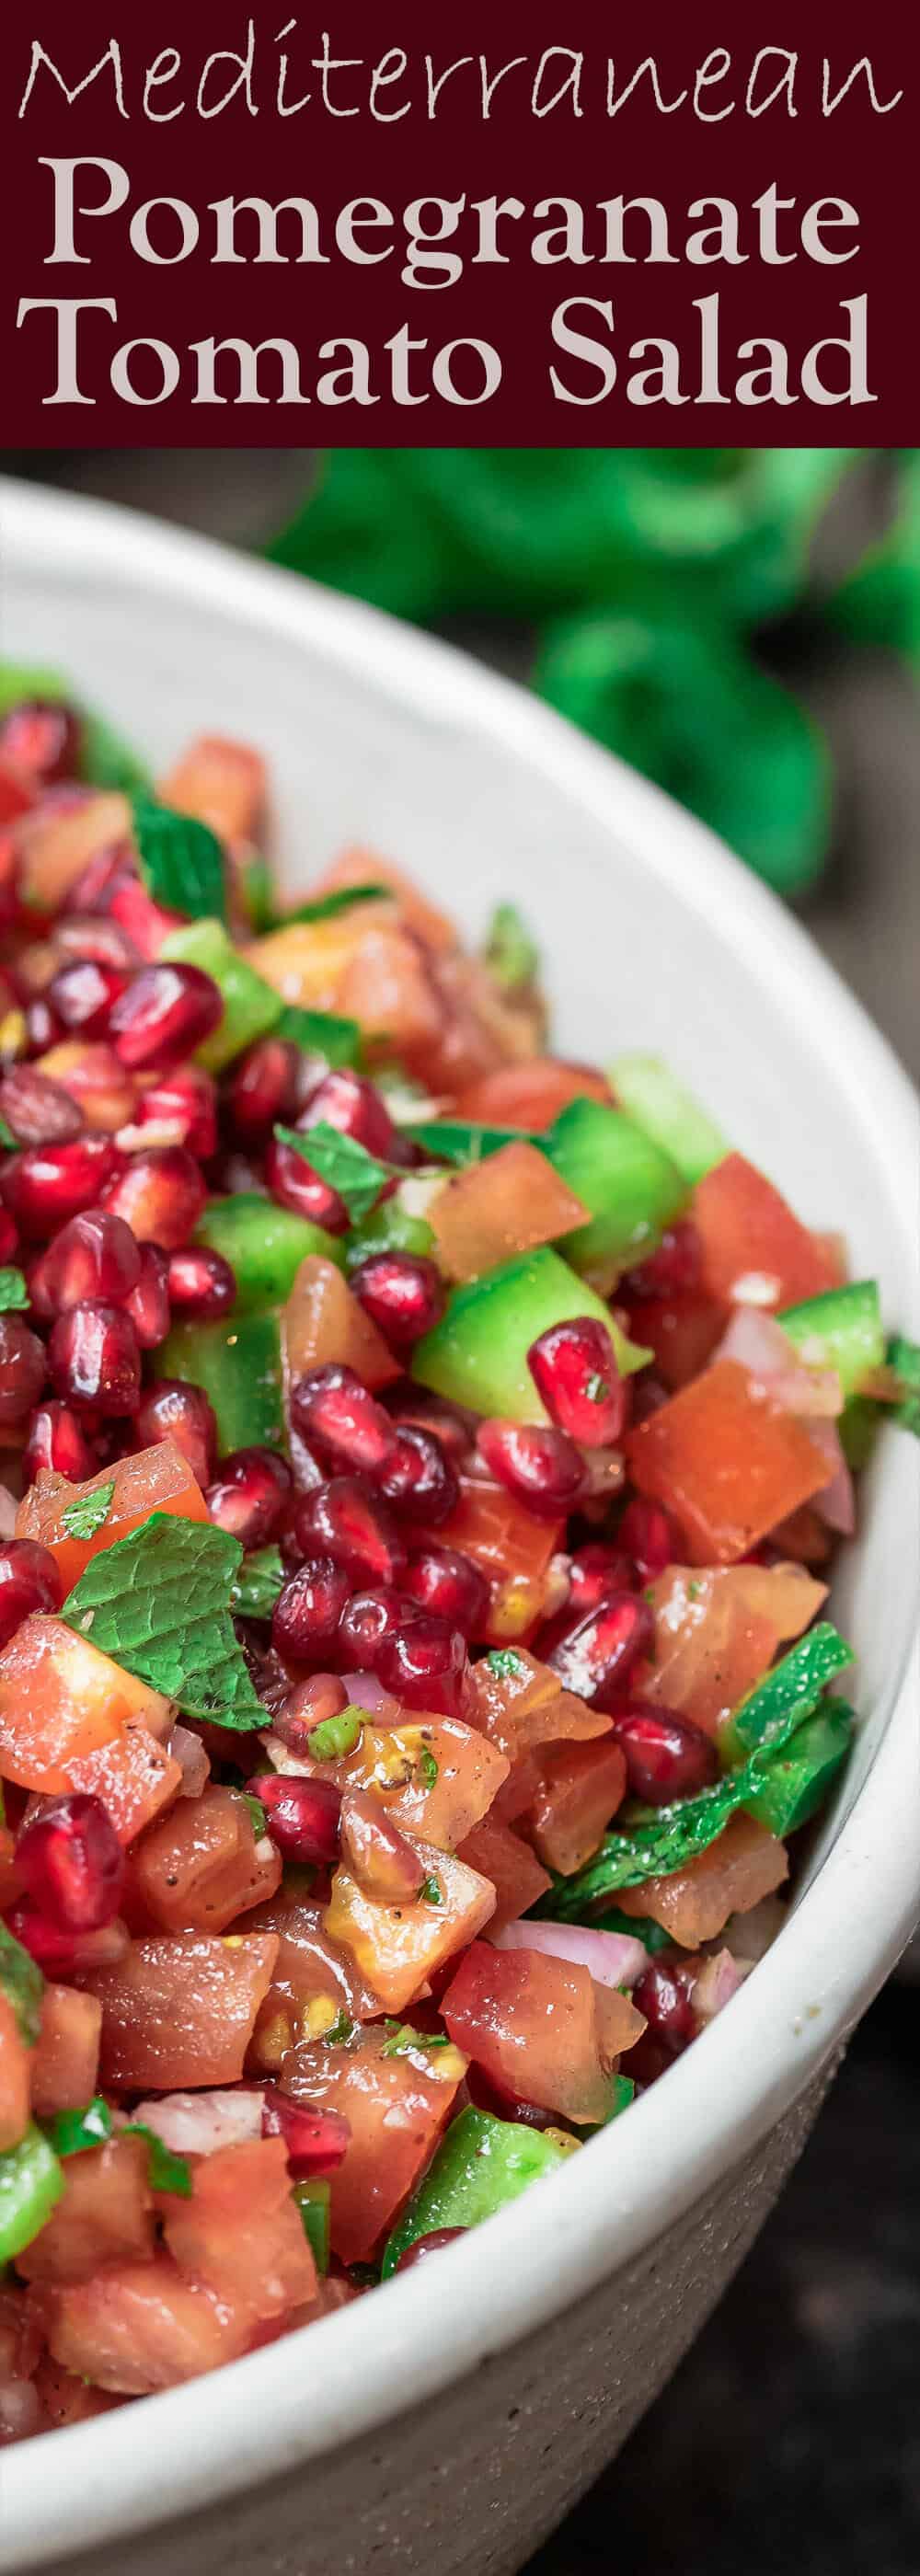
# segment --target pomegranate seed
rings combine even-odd
[[[397,1131],[379,1094],[368,1080],[349,1068],[329,1071],[312,1091],[296,1122],[298,1132],[307,1132],[311,1126],[323,1123],[357,1140],[372,1154],[385,1160],[393,1159],[393,1148],[397,1141]]]
[[[21,1464],[24,1485],[30,1485],[39,1472],[53,1472],[75,1482],[87,1481],[97,1470],[98,1461],[76,1415],[66,1406],[55,1400],[48,1400],[33,1413]]]
[[[340,1820],[340,1844],[343,1857],[357,1883],[372,1901],[394,1906],[413,1902],[419,1895],[428,1874],[418,1850],[386,1816],[379,1800],[367,1792],[351,1789],[344,1797]]]
[[[393,1415],[401,1427],[409,1425],[433,1434],[456,1469],[468,1465],[477,1427],[476,1417],[464,1414],[444,1400],[434,1396],[408,1396],[399,1393],[393,1402]]]
[[[27,1146],[71,1141],[82,1132],[83,1120],[79,1106],[62,1084],[52,1080],[31,1064],[19,1064],[0,1081],[0,1112],[20,1145]]]
[[[116,883],[134,864],[129,844],[124,841],[105,845],[94,853],[64,896],[61,908],[65,915],[92,915],[106,913],[110,895]]]
[[[649,2035],[672,2056],[680,2053],[697,2034],[689,1987],[694,1972],[688,1962],[671,1962],[664,1959],[651,1960],[633,1990],[633,2001],[646,2020]]]
[[[133,864],[121,867],[113,876],[105,905],[141,957],[152,961],[157,960],[168,933],[186,926],[182,915],[156,903],[141,884]]]
[[[98,1207],[81,1213],[64,1225],[41,1258],[38,1294],[48,1304],[40,1309],[56,1315],[88,1300],[101,1300],[111,1305],[124,1305],[139,1281],[141,1264],[138,1245],[128,1227],[117,1217]]]
[[[22,702],[10,710],[0,724],[0,753],[39,787],[49,787],[76,778],[82,743],[82,726],[77,713],[66,704],[37,700]]]
[[[413,1552],[403,1579],[405,1588],[421,1606],[445,1618],[467,1638],[480,1633],[486,1624],[490,1597],[489,1585],[480,1568],[461,1552],[433,1543]]]
[[[467,1660],[466,1643],[459,1629],[438,1614],[424,1610],[408,1597],[401,1604],[397,1628],[380,1639],[372,1665],[385,1687],[405,1706],[453,1717],[461,1716]]]
[[[340,1714],[348,1703],[348,1693],[340,1678],[333,1673],[317,1672],[301,1680],[285,1699],[281,1708],[274,1716],[273,1731],[290,1750],[301,1753],[308,1748],[309,1738],[316,1728],[330,1717]]]
[[[196,1161],[209,1162],[217,1151],[217,1097],[214,1082],[204,1068],[190,1063],[157,1079],[144,1091],[136,1110],[135,1123],[142,1128],[147,1125],[168,1126],[174,1131],[168,1141],[184,1146]]]
[[[57,918],[54,934],[55,949],[62,955],[62,961],[91,962],[119,974],[122,987],[138,963],[136,954],[124,933],[116,923],[102,916],[73,914]],[[60,1018],[65,1016],[58,1005]]]
[[[127,1310],[132,1319],[140,1348],[144,1350],[156,1347],[166,1336],[170,1327],[171,1316],[168,1289],[168,1255],[153,1241],[139,1244],[140,1272],[138,1280],[127,1301]]]
[[[430,2255],[463,2236],[467,2231],[462,2227],[448,2227],[429,2231],[418,2238],[400,2254],[395,2268],[397,2273],[407,2272]]]
[[[585,1487],[585,1468],[575,1443],[563,1431],[509,1421],[492,1420],[481,1423],[476,1444],[489,1472],[538,1517],[557,1519],[572,1512]]]
[[[444,1310],[445,1293],[436,1265],[429,1259],[404,1253],[380,1253],[369,1256],[352,1271],[349,1284],[371,1319],[394,1349],[409,1348],[436,1324]]]
[[[200,967],[162,962],[142,968],[112,1010],[109,1024],[116,1052],[121,1062],[131,1070],[171,1064],[190,1054],[214,1031],[223,1015],[223,997],[217,984]]]
[[[264,2087],[261,2132],[263,2137],[282,2136],[287,2147],[289,2170],[295,2178],[318,2177],[333,2172],[341,2163],[351,2139],[350,2123],[340,2114],[322,2107],[294,2100],[271,2083]]]
[[[205,1490],[213,1478],[217,1446],[217,1425],[211,1404],[203,1390],[185,1381],[164,1378],[158,1380],[143,1396],[137,1418],[137,1437],[140,1448],[168,1439],[176,1444],[200,1486]]]
[[[698,1232],[691,1219],[684,1219],[665,1231],[655,1252],[645,1261],[624,1275],[618,1283],[618,1293],[637,1300],[664,1298],[691,1290],[698,1284],[701,1266],[701,1245]]]
[[[633,1567],[629,1557],[619,1548],[600,1542],[588,1543],[573,1555],[570,1565],[567,1610],[581,1618],[612,1592],[629,1590],[633,1582]]]
[[[265,1809],[273,1839],[286,1860],[326,1867],[333,1865],[338,1856],[341,1795],[333,1783],[325,1779],[287,1776],[271,1772],[253,1774],[250,1788]]]
[[[289,1402],[295,1429],[352,1468],[376,1476],[395,1452],[397,1435],[389,1417],[350,1367],[331,1362],[295,1378]]]
[[[533,1343],[527,1355],[531,1374],[553,1423],[573,1440],[591,1449],[618,1442],[625,1427],[626,1389],[619,1374],[613,1343],[608,1330],[598,1319],[585,1317],[553,1326]]]
[[[59,1316],[52,1333],[48,1353],[51,1376],[59,1395],[79,1409],[120,1417],[136,1415],[140,1404],[140,1353],[131,1319],[121,1308],[103,1302],[78,1302]]]
[[[171,1252],[168,1262],[167,1284],[170,1303],[181,1319],[212,1319],[229,1312],[236,1300],[237,1282],[231,1266],[222,1255],[209,1249],[190,1246]]]
[[[4,1646],[25,1617],[35,1612],[55,1612],[63,1597],[63,1583],[57,1562],[51,1551],[31,1541],[11,1539],[0,1546],[0,1646]]]
[[[47,1361],[43,1344],[16,1313],[0,1313],[0,1427],[18,1423],[32,1410],[45,1384]]]
[[[665,1706],[636,1700],[614,1714],[614,1732],[626,1758],[630,1794],[650,1805],[667,1805],[675,1800],[694,1795],[711,1784],[720,1774],[716,1746],[700,1727]]]
[[[352,1596],[344,1610],[338,1636],[338,1657],[345,1671],[377,1671],[379,1654],[387,1640],[396,1634],[405,1602],[399,1593],[386,1587],[378,1587]]]
[[[341,1475],[306,1495],[297,1506],[288,1542],[301,1557],[323,1553],[345,1567],[358,1585],[396,1583],[405,1563],[405,1552],[398,1530],[386,1506],[356,1477]]]
[[[272,1137],[266,1149],[264,1171],[266,1186],[276,1203],[289,1208],[333,1234],[348,1231],[350,1221],[347,1207],[337,1192],[315,1172],[296,1149]]]
[[[50,981],[45,997],[60,1026],[89,1040],[102,1037],[106,1034],[112,1009],[126,989],[127,975],[110,966],[89,958],[73,961],[62,966]]]
[[[3,830],[0,834],[0,932],[9,933],[20,926],[22,912],[21,893],[21,864],[12,832]],[[0,805],[0,819],[6,820]]]
[[[337,1640],[340,1623],[350,1597],[350,1581],[344,1569],[329,1556],[316,1556],[306,1561],[288,1578],[276,1602],[272,1623],[272,1642],[278,1654],[294,1663],[322,1665],[329,1661],[329,1652]]]
[[[413,1423],[399,1427],[394,1447],[378,1477],[381,1491],[389,1502],[408,1519],[436,1526],[449,1517],[457,1506],[460,1492],[459,1479],[448,1455],[435,1435]]]
[[[8,1265],[13,1261],[18,1247],[18,1235],[14,1220],[6,1209],[0,1204],[0,1265]]]
[[[249,1048],[235,1066],[228,1088],[228,1107],[233,1133],[244,1142],[266,1140],[276,1122],[288,1123],[296,1107],[296,1091],[300,1051],[292,1044],[279,1038],[265,1037]]]
[[[237,1538],[246,1550],[263,1546],[276,1535],[293,1485],[290,1468],[278,1452],[254,1446],[234,1452],[223,1460],[218,1478],[208,1487],[205,1498],[212,1521]]]
[[[98,1931],[116,1916],[124,1882],[124,1857],[109,1812],[99,1797],[79,1792],[56,1800],[25,1821],[16,1839],[15,1858],[17,1871],[28,1898],[59,1930],[70,1935]]]
[[[15,1936],[48,1975],[70,1977],[116,1963],[125,1956],[130,1944],[126,1926],[117,1916],[99,1929],[80,1934],[66,1934],[45,1911],[28,1902],[15,1905],[7,1920]]]
[[[659,1577],[676,1558],[678,1552],[676,1539],[667,1515],[661,1505],[636,1497],[626,1508],[619,1526],[618,1539],[634,1563],[642,1580],[647,1583]]]
[[[554,1649],[549,1659],[564,1687],[606,1711],[614,1704],[638,1656],[648,1653],[654,1637],[654,1620],[649,1604],[632,1593],[614,1593],[586,1615]]]
[[[40,993],[30,1000],[25,1010],[25,1026],[27,1047],[31,1057],[40,1056],[62,1036],[62,1027],[44,993]]]
[[[117,1187],[123,1161],[108,1137],[88,1135],[67,1142],[32,1146],[10,1161],[3,1173],[2,1186],[4,1196],[24,1236],[46,1240],[70,1218],[98,1202],[106,1186]]]
[[[199,1168],[185,1147],[173,1146],[140,1150],[101,1193],[103,1203],[126,1222],[140,1242],[155,1242],[168,1251],[181,1247],[191,1235],[207,1200],[207,1187]]]

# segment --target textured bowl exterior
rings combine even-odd
[[[917,1445],[889,1431],[867,1481],[864,1527],[835,1584],[832,1607],[858,1649],[859,1747],[813,1851],[788,1929],[730,2006],[659,2086],[512,2209],[375,2295],[210,2377],[1,2456],[0,2576],[111,2576],[130,2564],[131,2576],[309,2576],[513,2571],[611,2456],[679,2358],[747,2249],[800,2149],[841,2048],[920,1914],[920,1762],[917,1665],[920,1486]],[[162,767],[195,729],[248,735],[269,754],[289,883],[304,883],[347,836],[399,857],[476,931],[499,893],[521,900],[542,944],[562,1051],[601,1060],[631,1046],[660,1051],[816,1223],[847,1225],[856,1275],[880,1275],[887,1315],[917,1332],[918,1104],[889,1050],[786,913],[689,817],[519,692],[439,645],[298,581],[121,512],[10,486],[0,489],[5,652],[71,672],[88,698]]]

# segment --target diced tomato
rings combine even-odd
[[[434,1903],[423,1894],[415,1902],[387,1905],[371,1900],[342,1862],[334,1874],[326,1924],[331,1937],[350,1949],[360,1970],[376,1992],[383,2010],[400,2013],[444,1962],[474,1938],[494,1912],[494,1891],[490,1883],[457,1859],[427,1844],[418,1843],[416,1849],[440,1895]]]
[[[506,1490],[483,1479],[461,1479],[460,1499],[452,1514],[432,1536],[472,1558],[489,1580],[491,1595],[489,1611],[480,1641],[500,1646],[524,1636],[545,1613],[551,1560],[564,1541],[564,1523],[540,1520]]]
[[[461,1116],[486,1124],[516,1126],[531,1132],[543,1132],[573,1099],[584,1096],[610,1104],[613,1094],[604,1076],[592,1068],[550,1057],[535,1056],[501,1067],[463,1090],[455,1105]]]
[[[276,2071],[288,2051],[302,2039],[321,2037],[341,2013],[358,2022],[380,2015],[380,1999],[361,1972],[351,1951],[330,1936],[326,1926],[324,1905],[313,1901],[296,1902],[282,1891],[274,1901],[259,1908],[250,1928],[278,1935],[278,1953],[272,1979],[257,2018],[247,2062],[250,2072]]]
[[[20,823],[17,834],[22,866],[23,895],[26,902],[39,912],[54,913],[63,902],[65,895],[97,852],[130,840],[131,810],[127,796],[119,792],[101,792],[74,805],[59,806],[55,800],[42,800]]]
[[[30,2073],[30,2051],[20,2032],[13,2003],[0,1988],[0,2152],[4,2152],[17,2144],[24,2134],[29,2121]]]
[[[188,2381],[239,2355],[245,2345],[235,2321],[221,2311],[209,2297],[185,2281],[169,2254],[159,2253],[149,2262],[112,2264],[91,2279],[42,2292],[42,2305],[50,2350],[55,2360],[74,2374],[117,2394],[142,2395]]]
[[[482,1819],[459,1847],[458,1857],[491,1882],[496,1892],[495,1912],[490,1919],[490,1933],[494,1933],[527,1912],[549,1888],[550,1879],[528,1844],[500,1817],[491,1813]]]
[[[714,1301],[728,1305],[750,1296],[759,1307],[780,1308],[808,1298],[838,1284],[839,1268],[795,1215],[774,1185],[740,1154],[731,1153],[704,1176],[694,1194],[693,1213],[701,1244],[703,1284]]]
[[[224,1932],[236,1916],[271,1898],[281,1881],[281,1855],[272,1843],[258,1851],[252,1814],[242,1793],[210,1783],[198,1798],[181,1798],[168,1814],[144,1834],[131,1857],[125,1909],[129,1921],[140,1928],[161,1928],[168,1932]]]
[[[41,1058],[41,1074],[64,1085],[81,1110],[86,1127],[95,1132],[111,1133],[132,1122],[138,1098],[138,1082],[121,1065],[113,1049],[102,1043],[86,1043],[76,1040],[64,1040],[46,1051]]]
[[[435,1233],[438,1263],[445,1274],[456,1281],[470,1280],[518,1253],[552,1242],[587,1220],[588,1212],[538,1149],[522,1139],[448,1178],[427,1207],[427,1218]]]
[[[670,1875],[647,1880],[639,1887],[621,1891],[616,1901],[624,1913],[658,1921],[676,1944],[692,1950],[717,1936],[733,1913],[749,1911],[784,1882],[790,1866],[784,1845],[753,1819],[740,1812],[731,1819],[723,1832],[703,1853]]]
[[[285,2143],[280,2136],[243,2142],[218,2149],[196,2164],[191,2199],[170,2196],[165,2219],[166,2242],[183,2275],[212,2295],[247,2335],[258,2324],[310,2303],[317,2289],[315,2263],[291,2191]]]
[[[609,1737],[598,1742],[547,1748],[540,1761],[540,1786],[530,1813],[530,1829],[536,1850],[549,1869],[562,1874],[572,1874],[584,1866],[596,1850],[605,1829],[619,1808],[626,1790],[626,1761],[620,1745]]]
[[[15,1836],[8,1826],[0,1824],[0,1913],[4,1912],[14,1904],[21,1892],[21,1880],[15,1857]]]
[[[266,771],[263,756],[243,743],[215,736],[199,736],[191,743],[160,784],[157,792],[162,802],[174,810],[205,822],[220,840],[228,843],[257,836],[266,798]]]
[[[454,2042],[475,2060],[498,2090],[580,2123],[597,2125],[609,2112],[609,2065],[602,2062],[595,2012],[596,1990],[587,1968],[537,1951],[504,1951],[476,1941],[466,1954],[442,1999],[442,2016]],[[642,2019],[627,2005],[616,2053],[641,2035]]]
[[[38,2039],[30,2057],[32,2115],[41,2120],[53,2117],[60,2110],[81,2109],[96,2093],[101,2030],[101,2007],[96,1997],[62,1984],[46,1982],[42,1997],[41,2024]]]
[[[817,1511],[805,1505],[790,1514],[778,1524],[773,1534],[774,1543],[789,1557],[807,1567],[824,1566],[830,1556],[833,1543],[832,1533]]]
[[[301,2046],[284,2064],[282,2084],[296,2098],[345,2117],[352,2136],[341,2165],[331,2174],[331,2240],[334,2253],[345,2265],[367,2259],[390,2226],[432,2154],[450,2114],[465,2069],[466,2059],[454,2048],[413,2048],[386,2055],[387,2033],[380,2027],[361,2027],[344,2046]]]
[[[39,2234],[17,2259],[17,2268],[26,2279],[55,2285],[86,2280],[108,2262],[143,2260],[153,2252],[155,2232],[153,2198],[148,2179],[148,2151],[143,2138],[115,2136],[99,2147],[63,2159],[64,2193]]]
[[[336,1761],[308,1765],[318,1776],[332,1779],[340,1788],[365,1788],[379,1797],[388,1819],[402,1830],[445,1851],[454,1850],[487,1813],[508,1772],[508,1761],[477,1729],[453,1718],[423,1717],[392,1728],[365,1726],[354,1752]]]
[[[337,1007],[358,1021],[369,1061],[396,1056],[405,1070],[422,1081],[435,1078],[444,1046],[444,1016],[441,998],[433,977],[432,962],[414,934],[377,916],[377,925],[369,920],[370,905],[351,919],[361,921],[360,936],[355,939],[341,978]]]
[[[153,1735],[147,1723],[127,1717],[117,1737],[84,1756],[69,1760],[67,1767],[70,1787],[101,1797],[121,1842],[126,1847],[176,1799],[184,1781],[181,1766]]]
[[[128,1673],[57,1617],[35,1612],[24,1621],[0,1655],[0,1775],[30,1789],[55,1793],[90,1784],[74,1777],[73,1766],[112,1744],[130,1718],[140,1720],[145,1733],[162,1734],[169,1722],[170,1702]]]
[[[373,926],[392,921],[391,906],[366,904],[325,920],[289,923],[253,941],[244,952],[250,966],[288,1002],[306,1008],[348,1013],[345,998],[347,971],[358,950],[372,934]],[[396,940],[404,937],[395,928],[390,935]]]
[[[7,825],[29,811],[36,801],[34,789],[23,772],[17,769],[15,763],[0,753],[0,824]]]
[[[89,1560],[136,1529],[155,1511],[197,1520],[208,1519],[204,1497],[181,1451],[168,1439],[113,1463],[84,1484],[74,1484],[65,1477],[42,1471],[18,1505],[16,1535],[47,1547],[56,1557],[67,1593],[73,1588]],[[64,1526],[64,1516],[78,1502],[114,1482],[114,1491],[104,1522],[91,1538],[74,1538]]]
[[[275,1935],[243,1935],[222,1939],[191,1935],[136,1940],[120,1960],[83,1977],[82,1982],[101,2002],[103,2015],[100,2072],[103,2086],[131,2090],[167,2090],[222,2086],[239,2080],[258,2011],[270,1984],[279,1946]]]
[[[51,2429],[61,2429],[70,2424],[83,2422],[117,2407],[120,2399],[91,2387],[81,2378],[70,2372],[46,2353],[33,2374],[36,2390]],[[38,2302],[34,2300],[30,2302],[37,2311]]]
[[[13,2273],[9,2270],[0,2286],[0,2379],[16,2378],[27,2379],[34,2376],[44,2342],[44,2335],[30,2297],[15,2280]]]
[[[334,1362],[352,1367],[367,1387],[375,1390],[393,1382],[400,1375],[400,1365],[334,1263],[318,1255],[308,1255],[299,1267],[281,1318],[281,1336],[288,1382],[312,1368]]]
[[[632,1477],[640,1492],[662,1503],[682,1528],[692,1563],[731,1563],[744,1556],[788,1514],[820,1490],[827,1480],[827,1462],[798,1420],[774,1407],[741,1366],[732,1360],[720,1360],[626,1435],[625,1449]]]
[[[610,1733],[612,1720],[560,1686],[558,1675],[523,1648],[493,1652],[472,1667],[468,1677],[467,1715],[513,1763],[551,1743],[589,1741]]]
[[[689,1294],[667,1298],[643,1299],[630,1309],[629,1328],[634,1338],[654,1352],[656,1374],[668,1389],[677,1391],[704,1368],[725,1328],[725,1309],[707,1298]]]
[[[406,873],[393,863],[362,847],[351,846],[342,851],[324,870],[311,889],[313,896],[357,885],[379,885],[386,888],[402,923],[422,941],[425,947],[437,952],[450,952],[457,947],[457,931],[449,916],[434,906]]]
[[[655,1657],[643,1670],[640,1687],[643,1698],[665,1702],[713,1735],[772,1662],[779,1646],[795,1640],[811,1623],[826,1597],[826,1586],[812,1580],[800,1566],[781,1564],[770,1568],[745,1564],[699,1570],[673,1565],[648,1588],[655,1619]]]

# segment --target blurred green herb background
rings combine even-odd
[[[492,450],[474,449],[341,450],[323,458],[303,505],[270,547],[274,560],[420,624],[441,627],[460,619],[522,621],[535,631],[531,683],[550,704],[667,790],[715,829],[782,895],[799,896],[817,881],[831,844],[835,781],[829,745],[813,715],[769,667],[774,638],[793,621],[800,636],[816,625],[855,642],[888,645],[920,667],[920,450],[890,454],[885,530],[843,566],[822,552],[822,535],[872,451],[837,449]]]

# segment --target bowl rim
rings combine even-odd
[[[920,1609],[901,1669],[887,1682],[884,1737],[851,1812],[784,1932],[731,2007],[670,2071],[666,2098],[657,2087],[541,2187],[537,2230],[532,2196],[377,2294],[201,2379],[58,2434],[52,2478],[42,2436],[3,2453],[0,2569],[12,2576],[193,2514],[339,2449],[430,2398],[533,2331],[634,2258],[743,2161],[837,2052],[903,1947],[920,1913],[920,1775],[916,1713],[920,1696]],[[916,1183],[918,1096],[891,1049],[798,924],[704,826],[517,686],[440,641],[299,577],[121,507],[0,478],[0,521],[5,559],[23,571],[63,565],[71,574],[113,573],[176,599],[205,596],[225,615],[329,654],[345,675],[369,677],[424,719],[475,727],[530,765],[615,833],[682,904],[717,912],[727,941],[754,943],[789,1006],[806,1008],[853,1109],[871,1099],[876,1145],[896,1203],[907,1206]],[[315,2370],[299,2375],[308,2333]]]

